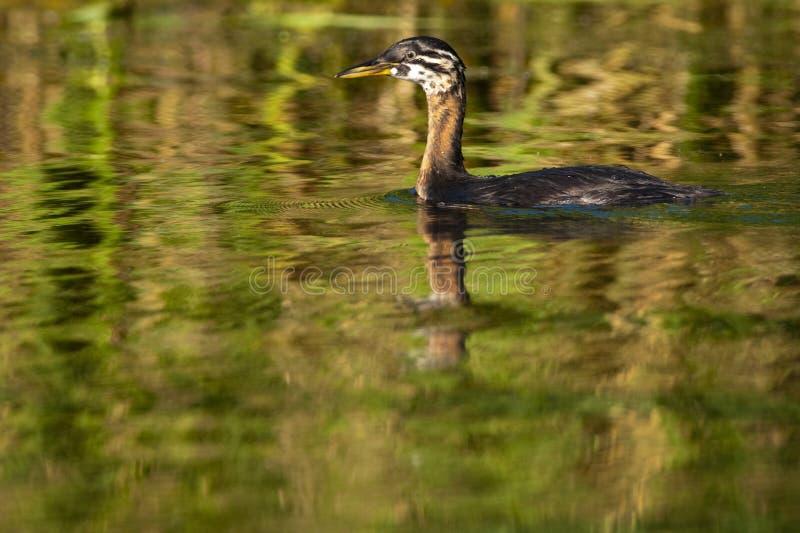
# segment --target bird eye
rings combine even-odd
[[[406,59],[413,59],[416,55],[414,51],[407,51],[405,55]]]

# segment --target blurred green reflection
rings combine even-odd
[[[690,0],[675,2],[270,2],[121,0],[113,2],[5,2],[0,7],[0,470],[0,531],[341,530],[587,531],[648,530],[792,531],[800,524],[800,387],[797,350],[800,315],[798,145],[800,8],[790,1]],[[444,210],[418,207],[409,192],[423,147],[426,122],[420,90],[389,79],[351,85],[331,75],[414,33],[433,34],[452,42],[468,65],[469,105],[464,142],[469,167],[489,173],[580,163],[629,164],[669,179],[725,189],[730,195],[712,204],[624,210]]]

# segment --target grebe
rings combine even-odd
[[[426,93],[428,109],[428,125],[427,142],[415,189],[420,199],[433,204],[459,203],[516,207],[558,205],[631,206],[665,202],[691,202],[697,199],[719,195],[719,191],[698,186],[673,184],[646,173],[623,166],[605,166],[597,165],[550,168],[510,175],[481,177],[470,174],[464,167],[461,144],[466,104],[465,65],[451,46],[436,37],[419,36],[398,41],[377,57],[336,74],[336,78],[355,78],[369,76],[388,76],[417,83]]]

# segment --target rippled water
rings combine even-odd
[[[800,526],[800,170],[800,9],[789,1],[397,3],[148,2],[11,4],[0,7],[0,481],[0,529],[7,531],[233,530],[790,531]],[[334,80],[331,74],[375,55],[400,37],[429,33],[449,40],[468,64],[469,100],[464,149],[468,168],[485,174],[581,163],[626,164],[677,182],[719,187],[727,196],[697,205],[618,209],[421,207],[410,192],[425,141],[424,95],[413,85],[388,79]]]

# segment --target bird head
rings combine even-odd
[[[420,84],[428,95],[447,92],[464,83],[464,71],[466,67],[457,54],[446,42],[432,37],[420,36],[402,40],[392,45],[376,58],[354,66],[336,74],[336,78],[354,78],[370,76],[388,76]]]

